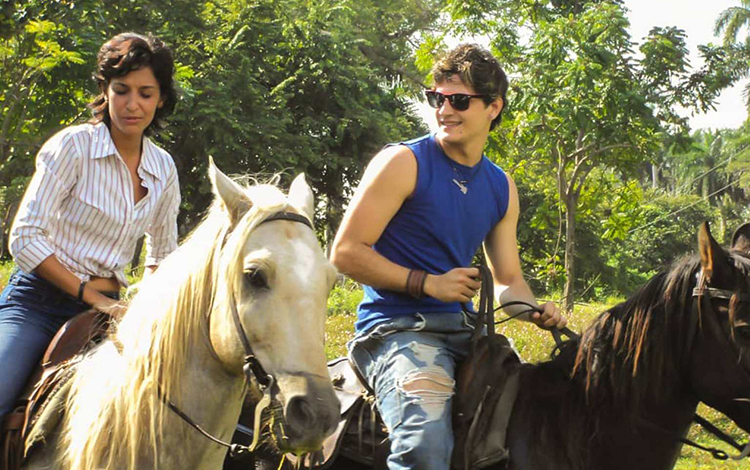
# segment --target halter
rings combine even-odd
[[[265,370],[253,351],[241,322],[233,294],[229,305],[231,307],[233,324],[242,344],[244,350],[243,371],[246,385],[256,382],[262,397],[255,407],[253,440],[250,446],[227,443],[215,437],[206,431],[171,401],[159,391],[159,395],[169,408],[184,421],[207,438],[220,445],[229,449],[229,454],[233,457],[238,457],[251,452],[256,448],[259,441],[262,412],[271,404],[275,390],[275,378]],[[283,220],[301,223],[314,230],[312,224],[308,218],[295,212],[279,211],[273,213],[261,221],[258,225],[277,220]],[[224,235],[221,246],[223,247],[232,231],[231,227]],[[208,344],[213,356],[218,357],[211,344],[209,339]]]

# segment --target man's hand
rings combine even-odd
[[[550,330],[553,328],[561,329],[565,327],[567,323],[567,319],[562,315],[557,305],[553,302],[547,302],[539,307],[543,309],[543,313],[534,312],[531,316],[531,321],[535,323],[539,327],[543,329]]]
[[[424,286],[424,293],[429,296],[445,302],[468,302],[474,297],[481,287],[478,268],[455,268],[441,275],[434,275],[428,274]]]

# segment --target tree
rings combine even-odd
[[[712,96],[705,92],[707,83],[689,72],[684,32],[676,28],[653,28],[641,47],[642,59],[634,59],[634,45],[627,31],[629,25],[621,4],[607,2],[585,3],[578,15],[547,15],[535,24],[529,44],[519,64],[510,72],[520,77],[515,80],[512,120],[505,122],[501,129],[507,134],[495,133],[491,150],[502,154],[520,166],[520,161],[536,170],[532,173],[540,176],[552,171],[564,227],[564,269],[566,277],[563,304],[570,311],[574,300],[574,284],[577,278],[576,263],[578,247],[577,225],[580,221],[578,211],[587,204],[582,199],[598,193],[586,190],[591,175],[597,174],[597,181],[610,181],[601,178],[609,171],[627,178],[636,176],[638,170],[658,148],[665,133],[683,133],[688,123],[675,112],[675,105],[700,105]]]
[[[558,199],[562,205],[565,219],[565,273],[567,277],[564,294],[564,305],[567,310],[572,309],[574,294],[576,243],[576,215],[582,191],[591,172],[598,167],[628,168],[635,158],[642,158],[658,129],[658,124],[643,95],[634,90],[633,83],[638,73],[631,59],[631,44],[627,30],[628,23],[621,8],[614,4],[589,5],[578,17],[563,17],[538,24],[526,55],[518,70],[522,78],[516,82],[518,98],[514,120],[506,123],[515,139],[522,142],[521,148],[531,149],[531,155],[517,157],[534,159],[540,173],[553,168]]]
[[[420,82],[423,77],[410,55],[413,34],[433,23],[440,14],[433,2],[336,2],[213,0],[195,2],[184,0],[121,2],[27,0],[4,6],[0,21],[11,28],[10,44],[20,41],[33,47],[4,50],[9,61],[0,73],[3,92],[0,96],[4,119],[16,126],[18,139],[8,146],[10,164],[0,168],[0,185],[9,185],[17,174],[31,174],[34,153],[45,139],[62,127],[89,118],[85,105],[96,91],[89,80],[98,48],[105,39],[121,31],[151,32],[165,40],[174,50],[183,97],[166,130],[154,138],[172,153],[177,163],[184,196],[180,222],[183,234],[194,225],[211,197],[204,173],[208,155],[213,155],[224,170],[237,174],[258,173],[266,174],[306,172],[322,204],[319,213],[324,224],[335,226],[340,209],[357,180],[366,160],[387,141],[398,140],[416,132],[420,125],[406,98],[420,87],[401,78],[410,75]],[[32,89],[12,74],[24,70],[12,64],[33,63],[47,66],[35,89],[23,96],[28,109],[25,116],[11,109],[12,83],[23,84],[22,90]],[[50,27],[46,34],[59,45],[60,59],[53,70],[44,60],[37,40],[27,31],[39,22]]]
[[[357,182],[365,163],[384,143],[414,133],[419,126],[400,86],[392,81],[394,65],[389,62],[387,67],[370,59],[359,46],[367,45],[385,56],[387,50],[359,34],[359,22],[368,22],[373,13],[364,3],[360,9],[346,2],[305,2],[287,0],[248,3],[235,1],[210,2],[204,12],[205,32],[199,41],[181,49],[183,59],[192,65],[192,73],[181,112],[174,119],[171,150],[180,159],[180,180],[190,219],[185,223],[190,227],[208,203],[211,195],[204,177],[208,154],[212,155],[224,170],[231,173],[282,174],[285,179],[298,172],[306,173],[322,205],[318,214],[324,226],[336,227],[344,203]],[[393,40],[390,47],[397,49],[403,40]]]
[[[750,72],[750,35],[745,36],[744,40],[738,41],[739,32],[750,27],[750,0],[739,0],[740,6],[731,7],[721,12],[715,22],[714,29],[714,34],[723,38],[723,47],[718,54],[726,56],[726,60],[733,64],[728,73],[724,73],[732,83],[741,78],[746,78]],[[750,110],[750,84],[747,84],[744,91],[747,106]]]
[[[750,0],[739,0],[740,6],[731,7],[721,12],[715,22],[714,30],[714,34],[718,36],[723,34],[723,44],[728,45],[737,42],[737,37],[740,31],[750,26]]]

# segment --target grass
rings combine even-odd
[[[329,298],[326,325],[326,354],[329,360],[346,354],[346,342],[352,339],[356,317],[356,307],[362,297],[362,292],[358,285],[349,280],[337,284]],[[545,360],[554,346],[554,342],[551,335],[529,323],[518,321],[511,321],[498,326],[497,331],[512,339],[524,360],[529,361]],[[720,462],[712,458],[710,454],[684,445],[675,469],[680,470],[707,470],[719,467],[728,470],[750,470],[750,463],[747,459],[740,463],[733,461]],[[608,303],[577,306],[574,316],[569,319],[569,325],[573,331],[582,331],[599,314],[615,303],[617,299],[608,299]],[[743,442],[748,438],[726,418],[717,412],[701,405],[698,412],[727,432],[731,433],[737,441]],[[687,437],[703,446],[719,448],[729,452],[729,447],[694,425]],[[4,287],[14,266],[11,262],[0,263],[0,287]],[[137,281],[143,269],[129,276],[131,282]]]

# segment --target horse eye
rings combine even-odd
[[[245,277],[250,286],[257,289],[269,289],[267,274],[261,268],[257,267],[253,267],[248,269],[245,273]]]

